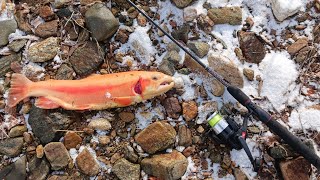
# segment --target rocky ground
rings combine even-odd
[[[207,116],[218,110],[225,116],[232,115],[237,122],[241,122],[247,110],[240,105],[228,94],[220,83],[213,79],[184,53],[124,0],[107,1],[91,0],[26,0],[14,1],[0,0],[0,162],[0,179],[190,179],[317,179],[318,171],[296,153],[278,137],[274,135],[261,123],[254,120],[249,122],[247,143],[254,157],[261,157],[265,161],[260,172],[255,173],[244,151],[233,150],[211,138],[211,132],[205,121]],[[320,90],[320,58],[319,54],[320,32],[320,0],[262,0],[258,1],[242,0],[177,0],[143,1],[134,1],[162,27],[201,58],[201,61],[219,73],[232,84],[241,88],[257,103],[270,112],[275,118],[317,152],[320,144],[320,106],[319,102]],[[163,95],[148,101],[129,107],[98,111],[67,111],[62,109],[45,110],[34,107],[34,98],[26,99],[14,108],[5,107],[12,72],[23,73],[33,81],[53,79],[79,79],[95,73],[105,74],[130,70],[157,70],[176,77],[176,87]]]

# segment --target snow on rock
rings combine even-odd
[[[291,1],[285,0],[271,0],[272,8],[274,16],[280,21],[282,21],[298,12],[302,7],[302,3],[301,0],[289,0]]]
[[[261,94],[262,96],[266,96],[272,104],[274,108],[278,111],[280,111],[284,109],[288,98],[284,97],[291,94],[288,91],[289,86],[292,85],[298,76],[298,72],[295,65],[294,61],[290,60],[288,52],[272,52],[267,54],[261,63],[263,83]]]
[[[152,58],[153,60],[153,55],[155,55],[156,51],[153,45],[147,32],[149,29],[149,27],[142,27],[138,26],[132,34],[130,34],[128,43],[129,43],[136,52],[136,54],[139,58],[143,64],[149,65],[151,61]]]
[[[294,129],[304,129],[302,130],[311,129],[320,132],[320,110],[315,109],[311,108],[301,108],[297,110],[294,110],[289,118],[289,125]]]

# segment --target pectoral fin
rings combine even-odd
[[[35,104],[36,107],[44,109],[52,109],[59,108],[60,106],[60,105],[49,99],[45,97],[40,97],[36,99]]]

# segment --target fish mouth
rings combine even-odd
[[[163,79],[163,80],[159,85],[159,89],[168,90],[174,86],[174,82],[172,78],[173,77],[167,77]]]

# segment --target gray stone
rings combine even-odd
[[[19,180],[26,179],[26,156],[23,156],[21,157],[13,163],[8,166],[4,168],[0,171],[0,179],[13,180]]]
[[[197,14],[197,9],[194,7],[186,7],[188,8],[184,8],[183,12],[184,18],[185,21],[190,22],[194,20],[195,18],[196,20]]]
[[[73,68],[77,74],[81,76],[85,76],[91,74],[96,71],[103,62],[104,60],[104,55],[101,50],[99,50],[96,43],[91,41],[85,43],[85,45],[79,46],[73,53],[70,58],[70,62],[73,67]]]
[[[190,30],[190,26],[187,24],[183,24],[183,25],[179,27],[171,33],[173,37],[177,40],[180,40],[184,42],[185,43],[187,43],[188,39],[188,34]]]
[[[121,180],[139,180],[140,176],[140,165],[138,164],[134,164],[130,162],[123,158],[117,160],[112,168],[112,172],[115,173],[117,177]]]
[[[198,56],[201,58],[202,58],[208,54],[210,46],[207,43],[203,42],[193,41],[195,42],[188,42],[187,46]]]
[[[188,162],[185,156],[179,152],[175,150],[172,153],[155,155],[150,158],[146,158],[141,161],[141,165],[143,170],[144,171],[148,174],[156,177],[162,179],[171,180],[175,180],[181,178],[181,177],[186,171],[188,164]]]
[[[300,50],[308,45],[308,38],[302,37],[304,38],[300,38],[295,42],[288,47],[287,50],[290,55],[294,55],[300,51]]]
[[[14,33],[17,28],[17,24],[15,20],[16,19],[12,19],[8,20],[0,21],[0,47],[5,45],[8,44],[9,40],[8,39],[9,34]]]
[[[210,54],[208,58],[209,66],[219,74],[230,83],[233,85],[238,87],[241,88],[243,87],[243,78],[239,70],[233,62],[225,57],[220,55]]]
[[[20,136],[24,135],[22,134],[27,131],[27,127],[24,125],[20,125],[16,126],[10,129],[9,134],[8,134],[11,138]]]
[[[302,5],[302,3],[298,1],[297,1],[290,3],[287,4],[287,3],[280,0],[271,0],[272,9],[273,13],[277,20],[282,21],[291,16],[297,13],[301,9]]]
[[[48,162],[47,162],[45,158],[39,159],[37,157],[33,157],[33,159],[28,163],[29,175],[29,179],[44,180],[45,180],[48,175],[50,170],[50,166]]]
[[[134,163],[137,162],[138,158],[139,158],[137,154],[135,153],[133,148],[132,147],[128,145],[128,146],[125,147],[124,152],[125,158]]]
[[[90,31],[92,32],[92,36],[98,40],[99,41],[103,41],[107,39],[113,35],[117,30],[119,26],[119,23],[110,10],[101,3],[97,3],[90,7],[87,11],[85,15],[85,16],[86,25]]]
[[[87,148],[86,148],[77,156],[76,161],[77,166],[80,170],[83,173],[90,176],[94,176],[98,174],[99,172],[100,167],[99,165],[91,154]]]
[[[27,57],[33,62],[43,62],[51,60],[56,56],[58,51],[59,51],[59,47],[58,38],[54,37],[50,37],[48,38],[35,44],[28,49],[27,53]]]
[[[54,139],[56,135],[56,131],[54,130],[60,130],[67,129],[72,122],[72,120],[67,116],[58,112],[52,113],[48,113],[48,111],[43,109],[38,108],[34,106],[30,109],[30,113],[28,121],[30,125],[35,136],[38,137],[41,143],[46,144],[50,142]]]
[[[164,73],[168,75],[172,76],[174,75],[176,71],[173,63],[167,60],[163,60],[160,64],[158,68],[160,72]]]
[[[26,39],[22,39],[20,40],[16,40],[12,42],[8,45],[8,48],[13,51],[16,52],[20,51],[25,45],[28,40]]]
[[[16,156],[20,154],[23,146],[24,140],[23,142],[23,137],[20,137],[16,138],[8,138],[0,141],[0,154],[3,154],[12,157]]]
[[[59,68],[55,77],[55,79],[60,80],[72,80],[73,78],[73,74],[75,73],[73,69],[67,65],[66,64],[62,64]]]
[[[63,144],[64,143],[58,142],[50,142],[52,143],[48,143],[44,148],[45,155],[49,162],[50,162],[51,168],[51,169],[56,170],[62,169],[68,165],[71,159],[67,150]]]
[[[223,7],[221,8],[217,8],[209,9],[208,11],[208,15],[212,21],[216,24],[226,24],[237,25],[241,25],[242,21],[242,11],[241,7]]]
[[[183,8],[188,6],[193,0],[172,0],[173,3],[179,8]]]
[[[175,51],[179,53],[180,51],[180,47],[174,43],[173,42],[169,42],[171,43],[168,43],[167,48],[166,46],[167,51]]]
[[[246,61],[250,63],[255,63],[257,64],[261,62],[264,58],[266,54],[266,52],[265,48],[263,44],[258,38],[254,32],[248,32],[240,31],[239,35],[239,39],[240,47],[245,58],[245,62]]]
[[[163,150],[173,145],[175,141],[176,132],[174,128],[169,124],[164,122],[159,122],[159,121],[150,125],[137,134],[135,137],[136,142],[141,146],[143,150],[150,154]]]
[[[175,65],[178,65],[181,60],[181,58],[180,54],[176,51],[171,51],[167,52],[165,56],[164,56],[162,61],[168,61]]]
[[[10,54],[12,55],[2,57],[1,59],[0,57],[0,76],[3,76],[11,70],[11,66],[10,68],[11,63],[21,61],[21,54]]]

